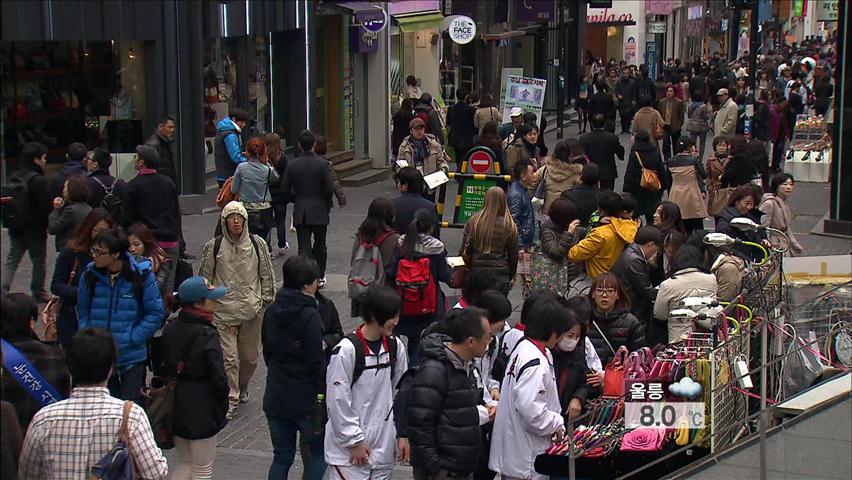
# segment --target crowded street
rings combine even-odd
[[[467,1],[463,0],[167,2],[149,17],[92,0],[37,9],[24,0],[3,1],[0,275],[2,287],[2,480],[71,478],[479,480],[652,479],[848,479],[852,443],[852,419],[852,213],[848,111],[848,5],[838,1],[756,0]],[[50,26],[34,30],[7,20],[28,15]],[[80,18],[80,27],[54,26],[59,17]],[[151,30],[116,29],[148,18]],[[84,32],[92,16],[104,23]]]

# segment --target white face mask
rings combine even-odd
[[[565,337],[562,337],[559,341],[557,345],[559,349],[563,351],[568,352],[574,351],[577,345],[579,340]]]

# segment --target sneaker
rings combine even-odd
[[[319,288],[323,288],[324,287],[326,283],[326,278],[324,277],[320,277],[322,278],[318,279],[318,286]]]
[[[245,390],[241,390],[239,397],[239,402],[242,403],[247,403],[249,400],[250,393],[248,389],[246,388]]]
[[[226,419],[228,420],[232,420],[235,418],[237,410],[237,406],[235,405],[230,405],[226,414]]]

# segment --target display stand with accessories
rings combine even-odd
[[[826,130],[825,119],[821,116],[798,115],[794,129],[793,138],[784,154],[784,170],[791,175],[798,181],[813,182],[829,182],[830,165],[832,157],[832,141]]]

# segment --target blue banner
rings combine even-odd
[[[645,58],[645,63],[648,70],[649,76],[652,80],[656,80],[657,76],[657,47],[655,42],[646,43]]]
[[[17,349],[4,339],[2,339],[2,343],[3,365],[27,393],[42,407],[46,406],[64,399],[55,389],[41,374]]]

